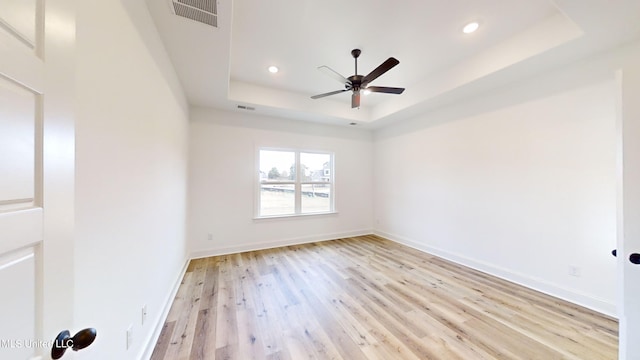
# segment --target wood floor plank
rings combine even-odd
[[[240,310],[237,305],[234,285],[235,283],[226,279],[220,286],[218,294],[218,303],[216,309],[217,316],[216,327],[221,331],[216,330],[215,345],[216,349],[227,349],[221,352],[225,354],[227,350],[237,348],[238,342],[237,312]]]
[[[189,280],[182,285],[188,290],[182,294],[179,305],[181,309],[179,315],[175,321],[175,326],[165,357],[173,359],[188,359],[190,356],[191,349],[195,334],[195,330],[199,309],[201,296],[205,277],[207,260],[192,260],[184,277]]]
[[[219,266],[219,262],[214,259],[210,259],[206,271],[205,276],[200,305],[200,310],[211,309],[215,309],[216,305],[217,297],[218,286]]]
[[[215,316],[215,312],[210,309],[204,309],[199,311],[194,333],[194,337],[189,358],[191,360],[199,360],[214,359],[215,348],[211,346],[215,337]]]
[[[166,354],[169,343],[175,327],[175,320],[170,322],[165,322],[162,329],[151,357],[150,360],[160,360],[165,359]]]
[[[464,359],[483,360],[506,359],[573,359],[608,360],[617,358],[618,325],[616,320],[576,305],[384,239],[371,235],[198,259],[190,262],[152,356],[152,360],[275,359],[287,360],[310,359]]]

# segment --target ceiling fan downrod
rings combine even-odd
[[[357,75],[358,74],[357,65],[357,60],[361,53],[361,50],[359,49],[353,49],[351,52],[351,53],[355,60],[355,73],[353,74]]]

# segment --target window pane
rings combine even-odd
[[[284,184],[280,185],[261,185],[260,202],[260,216],[287,215],[295,213],[295,198],[294,194],[295,188],[295,184]]]
[[[300,153],[301,168],[303,173],[302,181],[329,182],[331,178],[331,154]]]
[[[331,211],[331,188],[330,184],[302,184],[301,209],[302,213],[306,213],[327,212]]]
[[[295,181],[295,152],[284,151],[260,150],[260,182],[271,181],[287,181],[285,182]]]

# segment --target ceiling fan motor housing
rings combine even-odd
[[[351,83],[351,85],[350,86],[346,85],[346,88],[350,88],[356,91],[361,89],[362,79],[365,77],[361,75],[353,75],[351,76],[347,78]]]

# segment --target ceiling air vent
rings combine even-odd
[[[173,12],[177,15],[215,27],[217,27],[217,0],[171,0]]]

